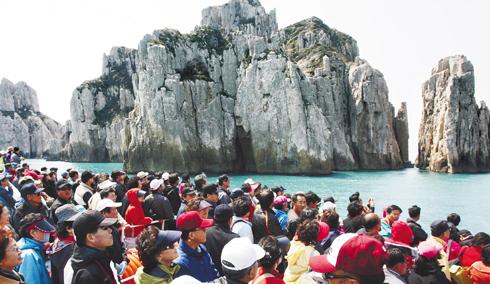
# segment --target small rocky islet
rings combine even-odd
[[[335,170],[376,170],[399,169],[409,164],[407,107],[404,102],[396,113],[388,97],[388,89],[382,73],[360,58],[356,40],[328,26],[316,17],[310,18],[279,30],[274,11],[267,13],[257,0],[232,0],[226,4],[204,9],[200,26],[187,35],[171,29],[157,30],[143,37],[137,49],[114,47],[108,55],[104,55],[102,75],[97,79],[84,82],[73,91],[70,107],[71,119],[62,125],[40,113],[35,92],[23,82],[14,84],[4,79],[0,86],[0,97],[12,103],[1,105],[0,123],[5,131],[0,140],[0,148],[18,144],[27,156],[76,161],[97,162],[122,161],[129,172],[148,170],[269,173],[323,175]],[[473,66],[463,55],[442,59],[423,88],[424,113],[420,128],[419,152],[416,164],[419,168],[442,172],[486,171],[489,167],[488,109],[483,103],[480,108],[475,104]]]

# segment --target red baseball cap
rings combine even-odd
[[[317,237],[317,241],[321,241],[327,237],[330,231],[330,228],[328,224],[320,221],[318,222],[319,226],[319,232]]]
[[[178,217],[176,221],[176,225],[178,229],[183,231],[187,231],[199,228],[206,228],[211,227],[214,223],[215,222],[211,219],[203,219],[199,214],[197,211],[190,211],[184,213]]]
[[[365,235],[360,235],[352,233],[346,233],[336,238],[325,255],[314,256],[310,258],[310,266],[313,271],[323,273],[328,273],[333,272],[339,268],[349,273],[364,276],[371,276],[383,273],[383,262],[385,258],[386,251],[382,243],[375,238]]]

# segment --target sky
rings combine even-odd
[[[201,21],[201,9],[211,6],[225,4],[227,0],[181,0],[177,1],[157,0],[18,0],[0,2],[0,76],[14,82],[24,81],[37,91],[41,112],[62,123],[70,118],[70,101],[73,90],[84,81],[96,78],[101,75],[103,53],[109,53],[112,46],[123,46],[135,48],[144,35],[165,27],[179,30],[185,33],[192,31]],[[317,0],[286,1],[282,0],[261,0],[267,12],[275,8],[279,29],[315,15],[330,27],[348,34],[357,40],[360,56],[384,74],[389,90],[390,100],[397,110],[402,101],[407,101],[410,132],[410,156],[413,162],[416,156],[419,124],[422,110],[421,84],[430,77],[431,70],[441,58],[453,55],[462,54],[472,61],[475,69],[477,102],[483,100],[490,102],[490,32],[490,1],[420,0],[404,1],[382,0],[345,0],[339,1]]]

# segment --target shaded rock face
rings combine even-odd
[[[334,169],[387,169],[402,168],[403,161],[395,132],[394,110],[388,99],[388,90],[382,74],[358,57],[357,42],[349,36],[330,28],[315,17],[308,19],[278,31],[274,12],[266,13],[258,1],[233,0],[223,6],[207,8],[203,12],[202,25],[189,34],[182,34],[174,30],[158,30],[144,37],[137,50],[127,50],[127,60],[120,58],[119,62],[135,62],[126,70],[131,81],[134,103],[132,110],[119,112],[105,125],[91,118],[96,113],[97,97],[102,101],[107,96],[106,92],[83,87],[86,83],[76,90],[72,102],[72,121],[70,141],[83,141],[83,145],[94,145],[93,141],[102,141],[104,152],[120,153],[128,171],[148,170],[229,172],[234,171],[295,174],[328,174]],[[109,134],[106,129],[113,124],[122,126]],[[101,153],[97,156],[106,159],[117,157]],[[82,100],[83,89],[89,99]],[[117,145],[108,143],[115,140]]]
[[[0,148],[5,149],[9,146],[18,146],[26,157],[37,158],[42,157],[52,159],[58,159],[61,151],[64,145],[63,136],[63,126],[57,122],[41,113],[40,114],[38,101],[36,92],[24,82],[19,82],[15,84],[6,79],[2,79],[0,86],[0,125],[0,129],[2,129],[2,135],[0,135]]]
[[[472,63],[464,56],[459,55],[442,59],[432,71],[431,78],[422,85],[422,92],[424,107],[419,131],[418,156],[416,163],[417,167],[437,172],[457,173],[462,172],[486,172],[490,171],[489,138],[488,134],[489,124],[489,112],[484,102],[478,108],[474,96],[474,72]]]
[[[409,159],[409,143],[408,145],[409,135],[408,121],[407,108],[406,103],[402,103],[402,104],[395,118],[395,123],[394,121],[396,139],[398,142],[400,150],[401,158],[404,164],[407,166],[413,167]]]

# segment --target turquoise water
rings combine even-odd
[[[461,215],[462,221],[459,227],[468,229],[474,233],[481,231],[490,232],[489,212],[490,188],[490,174],[460,174],[454,175],[430,173],[416,169],[406,169],[398,171],[340,172],[335,172],[328,176],[319,177],[299,176],[267,175],[232,175],[232,187],[238,187],[245,179],[250,177],[270,187],[280,185],[284,186],[289,193],[312,190],[322,197],[332,195],[337,200],[337,210],[342,217],[346,217],[347,211],[348,198],[354,191],[360,191],[362,199],[366,201],[371,197],[375,198],[377,214],[381,214],[382,208],[392,204],[400,206],[404,211],[402,215],[403,220],[408,217],[407,208],[415,204],[421,207],[422,211],[420,223],[427,231],[431,222],[436,219],[444,219],[450,213],[455,212]],[[122,168],[122,163],[79,163],[57,162],[38,160],[28,160],[32,167],[38,169],[44,165],[48,167],[56,166],[62,171],[70,167],[95,172],[105,172],[109,173],[113,170]],[[210,175],[209,180],[214,182],[217,178]]]

